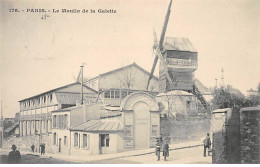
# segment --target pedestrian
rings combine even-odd
[[[164,161],[166,161],[166,157],[169,157],[169,146],[167,140],[164,145],[163,150]]]
[[[159,139],[160,148],[163,148],[163,137],[161,133]],[[162,152],[162,149],[161,150]]]
[[[42,156],[43,153],[43,144],[40,144],[40,152]]]
[[[45,144],[43,144],[42,149],[43,156],[45,153]]]
[[[161,160],[160,159],[160,141],[158,137],[157,141],[155,151],[157,157],[157,161]]]
[[[15,163],[13,164],[20,163],[21,159],[21,155],[19,151],[15,149],[17,148],[16,145],[13,144],[11,148],[12,150],[13,151],[9,152],[8,157],[8,163],[13,163],[11,164]]]
[[[204,151],[203,156],[206,157],[206,151],[208,147],[208,150],[211,146],[211,142],[209,134],[210,135],[208,132],[206,137],[205,137],[203,141],[204,147]]]
[[[31,147],[33,153],[34,153],[35,147],[34,142]]]

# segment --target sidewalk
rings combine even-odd
[[[88,162],[102,160],[108,160],[122,158],[130,157],[134,156],[138,156],[148,154],[152,154],[155,152],[155,148],[148,148],[150,149],[136,150],[135,150],[123,152],[111,154],[107,154],[91,155],[77,155],[57,154],[50,154],[40,155],[40,153],[25,152],[22,152],[22,154],[26,154],[39,155],[40,157],[49,158],[51,157],[57,159],[70,161],[77,162]],[[195,141],[193,142],[189,142],[174,144],[169,146],[169,149],[170,151],[175,150],[188,148],[202,146],[204,145],[200,142],[202,141]]]

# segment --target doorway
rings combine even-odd
[[[61,152],[61,138],[59,138],[59,152]]]
[[[149,108],[147,104],[143,102],[138,102],[134,105],[133,110],[134,108],[135,130],[135,148],[138,149],[149,148],[149,144],[150,128],[150,113]]]
[[[110,139],[109,134],[101,134],[99,135],[100,143],[100,154],[110,153],[109,152]]]

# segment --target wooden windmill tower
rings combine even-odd
[[[206,110],[210,110],[209,106],[204,98],[201,94],[198,89],[195,85],[193,81],[194,76],[194,72],[197,68],[197,57],[198,53],[188,38],[184,38],[166,37],[165,39],[165,35],[170,15],[171,10],[172,0],[171,0],[168,8],[159,42],[159,44],[157,40],[156,34],[154,31],[154,44],[153,48],[155,53],[155,57],[154,61],[148,81],[146,90],[148,90],[150,81],[153,75],[156,66],[159,58],[160,59],[159,74],[159,89],[160,93],[163,93],[174,90],[181,90],[193,93],[201,102]]]

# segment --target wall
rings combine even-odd
[[[60,129],[53,129],[52,134],[53,134],[52,137],[52,145],[53,153],[59,153],[59,143],[59,139],[61,139],[61,151],[60,153],[69,154],[70,152],[70,131],[65,129],[64,130]],[[54,133],[56,133],[56,144],[54,144]],[[67,137],[67,141],[65,145],[64,140],[64,136],[65,136]]]
[[[85,118],[84,122],[86,122],[86,121],[100,118],[100,111],[101,113],[100,109],[100,105],[102,104],[91,104],[87,105],[89,104],[84,104],[83,108],[84,112]]]
[[[35,151],[39,152],[39,143],[44,143],[45,145],[45,152],[48,153],[53,153],[52,148],[52,135],[50,134],[46,135],[42,135],[42,136],[39,141],[39,135],[28,136],[18,137],[13,136],[4,140],[3,145],[3,149],[10,150],[13,143],[14,144],[15,144],[22,154],[23,151],[32,152],[31,147],[31,146],[34,142],[35,146]]]
[[[175,143],[186,141],[190,141],[199,140],[203,137],[209,132],[210,132],[210,120],[208,119],[195,120],[179,121],[165,118],[161,118],[161,134],[166,137],[169,137],[170,142]]]
[[[260,107],[254,111],[247,111],[245,110],[240,112],[240,122],[241,144],[241,163],[244,164],[259,164],[260,162],[260,144],[259,146],[260,140]]]
[[[126,87],[124,84],[128,77],[129,78],[134,81],[133,82],[132,86],[130,86],[130,89],[137,90],[146,90],[147,83],[149,76],[147,73],[145,73],[140,69],[135,66],[131,66],[128,68],[123,69],[125,70],[119,70],[114,72],[110,74],[105,75],[100,77],[99,85],[100,85],[99,89],[101,90],[102,89],[106,90],[107,89],[114,88],[121,89],[119,88],[126,89],[127,89],[127,85]],[[153,91],[157,91],[158,93],[158,80],[152,78],[150,82],[149,91],[150,91],[153,86]],[[120,86],[120,80],[122,81]]]
[[[84,122],[84,116],[83,107],[79,106],[81,107],[76,108],[72,110],[71,109],[70,116],[70,127],[72,127],[80,124]]]
[[[158,96],[156,97],[156,101],[161,103],[163,106],[162,113],[166,113],[168,115],[169,108],[170,108],[171,114],[170,116],[176,117],[176,115],[177,113],[185,115],[191,115],[198,110],[197,107],[197,101],[195,97],[196,96],[191,95],[183,96],[185,95],[177,96],[173,94],[175,93],[173,93],[168,95]],[[188,109],[187,106],[187,101],[190,101],[190,106]]]

